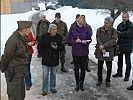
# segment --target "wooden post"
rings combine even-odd
[[[1,14],[7,14],[11,12],[11,4],[10,0],[0,0],[1,6]]]

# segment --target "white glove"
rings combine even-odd
[[[33,46],[33,43],[31,42],[28,43],[29,46]]]

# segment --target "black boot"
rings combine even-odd
[[[73,60],[72,62],[71,60],[71,64],[74,64]]]
[[[86,66],[86,71],[89,72],[90,72],[90,68],[89,70],[88,66]]]
[[[131,86],[127,87],[127,90],[133,90],[133,83]]]
[[[75,89],[75,91],[78,91],[80,89],[80,85],[81,84],[77,83]]]
[[[67,72],[64,67],[64,64],[61,64],[61,71],[63,72]]]
[[[83,83],[81,81],[80,86],[81,91],[84,91]]]

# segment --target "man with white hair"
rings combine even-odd
[[[107,75],[105,81],[106,79],[106,87],[109,87],[110,86],[110,82],[112,67],[112,63],[114,55],[114,45],[116,44],[117,36],[116,30],[112,27],[113,18],[111,17],[106,17],[104,21],[104,26],[101,27],[97,29],[96,36],[97,43],[96,45],[95,56],[98,60],[98,72],[97,70],[98,82],[97,81],[96,86],[100,86],[101,85],[103,80],[102,73],[102,72],[104,61],[106,62],[107,70]]]
[[[57,26],[54,24],[50,24],[48,31],[48,33],[42,35],[41,39],[39,43],[39,50],[42,58],[42,62],[43,76],[43,81],[42,94],[43,96],[47,95],[48,91],[48,88],[49,84],[48,86],[49,80],[48,82],[49,78],[49,71],[50,73],[50,90],[52,93],[56,93],[57,92],[56,87],[56,66],[60,65],[59,64],[59,52],[63,51],[64,50],[64,46],[63,39],[58,33],[57,35]]]

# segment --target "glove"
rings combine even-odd
[[[28,43],[29,46],[33,46],[33,43],[31,42]]]

